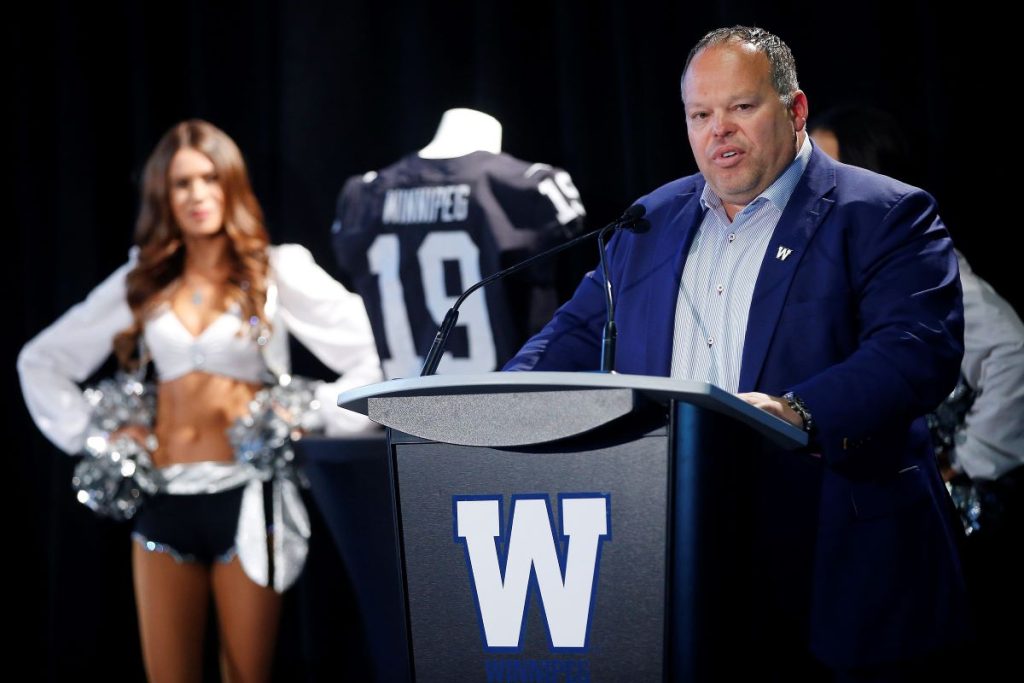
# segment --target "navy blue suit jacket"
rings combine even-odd
[[[962,351],[963,317],[958,270],[951,242],[929,194],[884,176],[835,162],[816,149],[772,236],[754,290],[742,358],[739,390],[781,395],[791,390],[804,399],[818,428],[813,450],[820,480],[808,615],[811,649],[833,667],[863,665],[918,656],[961,634],[966,622],[962,582],[945,491],[936,468],[922,416],[938,405],[956,383]],[[704,215],[699,199],[705,184],[701,174],[675,180],[640,199],[653,227],[645,234],[618,233],[606,248],[617,308],[616,369],[622,373],[669,376],[676,304],[684,261]],[[505,366],[509,370],[595,370],[599,365],[600,341],[605,312],[601,273],[590,273],[552,321]],[[791,454],[794,467],[810,459]]]

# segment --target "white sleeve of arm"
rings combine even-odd
[[[323,384],[317,390],[327,434],[331,436],[356,433],[374,428],[374,424],[365,417],[337,406],[337,397],[343,391],[381,381],[382,374],[369,320],[361,297],[349,291],[316,264],[309,251],[300,245],[288,244],[271,249],[271,268],[277,285],[280,314],[288,330],[325,365],[342,375],[337,381]]]
[[[82,451],[90,414],[90,409],[77,383],[84,381],[101,365],[111,352],[114,335],[132,325],[132,315],[126,299],[125,277],[134,264],[133,258],[94,289],[84,301],[71,308],[55,322],[40,332],[23,347],[18,357],[17,365],[22,391],[28,410],[39,429],[52,442],[66,453],[74,454]]]
[[[964,293],[965,319],[965,353],[961,369],[968,384],[979,392],[956,438],[955,457],[957,462],[971,478],[988,480],[997,478],[1017,466],[1024,465],[1024,324],[1008,302],[996,293],[988,283],[962,267],[961,277]]]

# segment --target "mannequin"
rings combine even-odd
[[[427,159],[447,159],[459,157],[478,151],[485,151],[497,154],[501,152],[502,126],[494,117],[476,110],[465,108],[454,108],[444,112],[434,138],[429,144],[418,152],[418,156]]]

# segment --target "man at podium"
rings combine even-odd
[[[961,638],[966,620],[962,578],[944,488],[935,467],[923,418],[956,385],[963,335],[961,292],[952,244],[932,198],[923,191],[878,174],[834,162],[813,145],[807,135],[808,97],[799,89],[793,56],[783,40],[759,28],[735,27],[711,31],[691,50],[681,82],[688,137],[700,173],[668,183],[640,199],[652,228],[644,234],[617,232],[606,248],[619,340],[614,367],[626,373],[708,381],[808,432],[811,444],[803,453],[789,454],[763,483],[800,500],[785,505],[805,512],[762,528],[764,547],[776,547],[764,592],[766,635],[771,637],[769,669],[827,676],[826,667],[843,680],[903,680],[935,671],[937,651]],[[606,309],[604,276],[598,270],[586,275],[570,302],[506,366],[506,370],[593,370],[599,366]]]

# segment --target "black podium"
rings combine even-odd
[[[762,636],[755,620],[747,618],[756,606],[758,569],[764,550],[751,541],[753,526],[776,523],[758,518],[753,500],[785,492],[764,491],[762,474],[771,470],[773,460],[806,443],[803,432],[706,383],[641,376],[539,372],[427,377],[376,384],[341,394],[338,405],[364,414],[389,428],[387,454],[392,485],[411,678],[418,681],[463,680],[639,681],[700,680],[747,670],[735,655]]]

